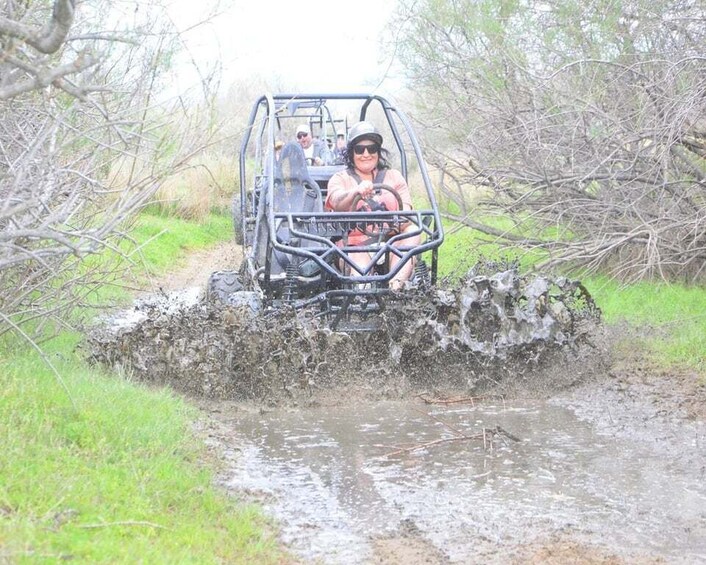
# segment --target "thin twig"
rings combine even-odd
[[[414,445],[403,447],[399,446],[394,450],[383,455],[383,457],[389,457],[401,454],[429,448],[434,446],[457,441],[482,440],[484,450],[492,448],[494,436],[502,436],[516,442],[521,442],[520,438],[508,432],[498,425],[493,428],[483,428],[482,432],[470,435],[466,434],[459,435],[451,438],[442,438]],[[390,446],[377,445],[374,447],[388,447]],[[446,424],[449,429],[454,429]]]
[[[382,456],[389,457],[404,453],[408,453],[419,450],[450,442],[470,440],[483,438],[485,434],[474,434],[476,435],[448,438],[443,438],[426,442],[408,447],[401,447]]]
[[[465,435],[464,433],[437,417],[431,414],[425,412],[421,410],[415,408],[414,410],[419,413],[424,415],[443,425],[449,430],[455,434],[460,437],[464,437]]]
[[[467,397],[460,397],[444,399],[445,398],[431,398],[425,397],[422,393],[416,396],[421,399],[426,404],[440,405],[463,404],[470,404],[475,407],[475,401],[480,401],[492,399],[498,399],[502,400],[504,405],[504,398],[502,395],[496,396],[488,395],[490,396],[479,396],[475,397],[471,396]]]

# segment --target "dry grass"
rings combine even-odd
[[[214,152],[205,152],[193,158],[189,167],[162,179],[153,199],[152,204],[169,215],[187,220],[198,221],[205,219],[212,211],[229,210],[233,193],[238,185],[237,170],[237,160],[235,156],[230,157]],[[112,165],[106,184],[113,189],[125,186],[131,174],[145,176],[142,171],[132,169],[132,164],[120,160]]]
[[[235,158],[228,158],[221,155],[206,153],[196,158],[190,167],[177,175],[167,177],[157,192],[156,199],[161,207],[165,208],[178,217],[189,220],[203,220],[211,211],[229,209],[232,196],[237,185],[237,163]]]

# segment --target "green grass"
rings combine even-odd
[[[74,563],[276,563],[284,559],[270,533],[269,525],[256,508],[238,503],[213,487],[213,465],[208,464],[208,454],[190,427],[198,414],[183,399],[165,390],[155,390],[86,364],[81,356],[81,335],[65,332],[43,346],[45,359],[26,344],[5,337],[0,346],[0,562],[26,563],[70,561]],[[228,220],[215,217],[202,226],[166,218],[144,215],[135,236],[143,241],[158,233],[163,233],[142,249],[142,265],[157,274],[177,263],[184,252],[232,237]],[[58,371],[56,375],[46,360]]]
[[[455,278],[462,275],[481,259],[495,261],[507,259],[518,260],[521,268],[526,269],[530,268],[538,262],[542,257],[538,251],[527,251],[518,247],[502,249],[491,237],[466,227],[459,228],[454,222],[444,222],[445,240],[440,252],[439,269],[439,277],[446,277]],[[500,218],[491,218],[484,221],[496,229],[511,230],[511,223]]]
[[[652,359],[664,368],[675,367],[694,370],[706,377],[706,288],[659,282],[646,282],[624,285],[605,277],[591,277],[584,281],[599,305],[608,324],[626,323],[636,328],[649,329],[643,345]]]
[[[135,253],[135,260],[142,264],[153,273],[158,273],[175,266],[174,261],[184,257],[186,252],[207,247],[221,241],[226,241],[233,238],[233,230],[231,217],[212,214],[204,222],[199,224],[183,220],[179,218],[155,213],[144,213],[139,217],[132,234],[137,241],[150,243]]]
[[[213,488],[211,472],[199,463],[206,455],[189,430],[195,414],[182,400],[166,391],[153,391],[86,366],[61,344],[48,350],[69,392],[64,389],[46,364],[32,352],[18,352],[0,364],[0,445],[0,555],[11,556],[19,562],[41,555],[79,563],[163,563],[276,562],[276,546],[264,533],[264,522],[253,508],[237,506]]]
[[[111,251],[88,258],[85,262],[85,268],[95,268],[99,262],[105,265],[124,261],[123,256],[128,257],[129,263],[123,266],[117,280],[94,291],[89,298],[89,303],[98,305],[111,303],[124,304],[132,300],[131,288],[143,286],[149,276],[157,276],[166,271],[178,268],[190,252],[211,246],[218,242],[227,241],[233,238],[232,218],[223,215],[211,214],[201,223],[187,221],[175,216],[166,215],[160,208],[150,207],[138,217],[130,233],[131,239],[123,239],[118,246],[121,254]]]

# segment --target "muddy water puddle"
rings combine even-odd
[[[347,564],[374,562],[374,539],[397,536],[420,539],[449,562],[505,562],[499,555],[512,555],[513,549],[561,535],[629,559],[664,557],[668,562],[700,562],[706,558],[706,490],[704,475],[706,441],[702,427],[691,428],[681,439],[691,458],[671,457],[648,442],[633,441],[607,432],[581,420],[559,402],[503,402],[498,400],[476,405],[431,406],[422,403],[388,402],[330,408],[282,409],[262,414],[239,412],[233,415],[232,448],[238,452],[226,477],[227,485],[254,493],[281,525],[283,539],[302,560]],[[410,451],[399,450],[430,442],[439,442]]]

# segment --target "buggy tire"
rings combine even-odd
[[[208,281],[206,295],[208,301],[227,304],[230,296],[234,293],[244,289],[241,278],[238,272],[234,271],[218,271],[211,274]]]
[[[262,303],[259,294],[253,291],[237,291],[229,295],[227,302],[227,306],[243,314],[250,319],[254,319],[258,317],[262,309]]]

